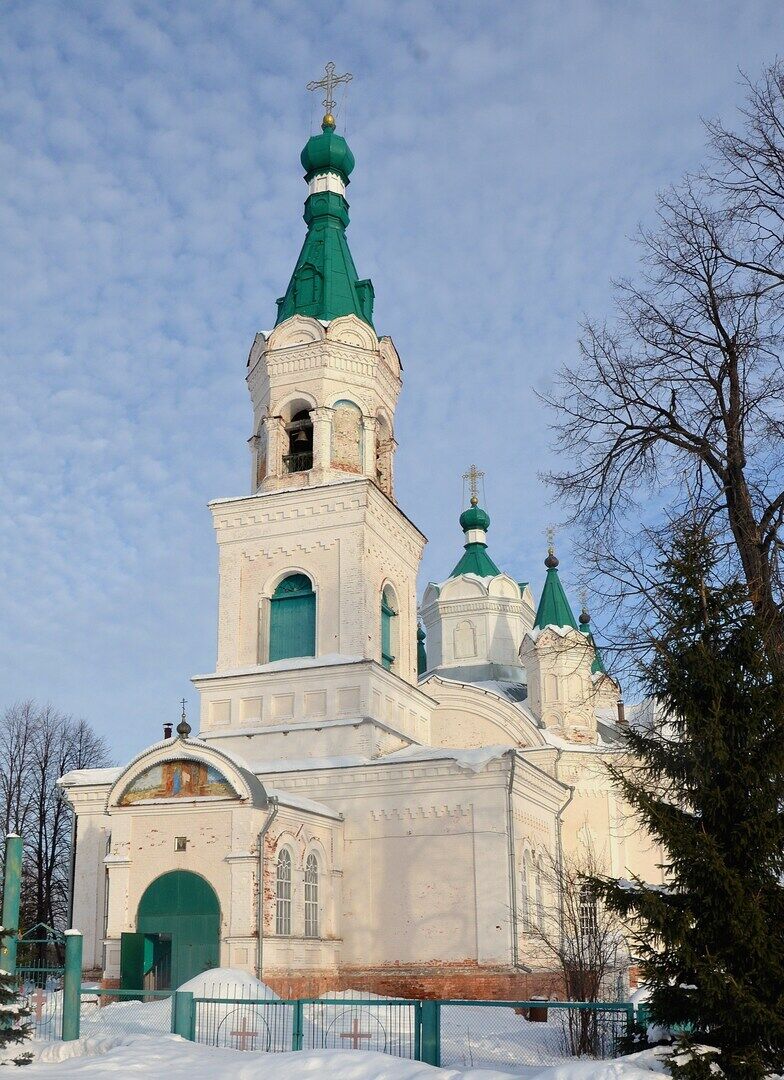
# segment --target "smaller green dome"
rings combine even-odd
[[[305,179],[309,181],[314,174],[332,171],[341,174],[346,182],[355,165],[355,159],[345,139],[335,132],[334,121],[330,124],[331,117],[325,117],[321,135],[311,136],[301,154],[301,162],[306,174]]]
[[[477,505],[473,505],[461,514],[459,521],[461,528],[465,531],[477,529],[487,531],[490,526],[490,518],[486,511]]]

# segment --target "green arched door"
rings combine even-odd
[[[280,582],[271,599],[269,644],[269,662],[283,659],[316,656],[316,598],[311,581],[306,575],[298,573],[289,575]]]
[[[171,987],[176,988],[189,979],[207,969],[219,966],[220,912],[217,895],[206,880],[195,874],[185,871],[173,871],[162,875],[149,885],[140,901],[137,916],[137,932],[150,935],[171,936]]]

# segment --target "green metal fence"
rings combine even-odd
[[[168,1035],[172,1029],[172,991],[135,991],[82,987],[80,991],[79,1012],[79,1035],[84,1036],[98,1036],[118,1034]]]
[[[619,1055],[634,1025],[634,1007],[629,1003],[595,1003],[540,1001],[525,1002],[449,1001],[440,1003],[439,1052],[438,1065],[465,1068],[494,1069],[516,1066],[551,1065],[575,1058],[606,1059]]]
[[[430,1063],[473,1068],[489,1068],[555,1064],[579,1057],[600,1059],[618,1055],[634,1024],[634,1007],[627,1003],[589,1003],[534,1001],[422,1001],[376,998],[315,998],[286,1001],[268,998],[230,997],[194,997],[191,993],[175,992],[172,1010],[173,1030],[184,1037],[205,1044],[259,1052],[337,1048],[371,1050]]]
[[[59,1040],[62,1036],[63,995],[65,935],[42,923],[17,936],[16,945],[16,973],[20,995],[30,1010],[29,1022],[36,1038],[45,1041]]]

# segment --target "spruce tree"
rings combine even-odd
[[[684,1025],[692,1040],[718,1048],[715,1064],[732,1080],[753,1080],[784,1069],[784,686],[766,658],[760,630],[743,586],[718,582],[718,552],[700,526],[690,525],[675,530],[670,552],[659,568],[659,585],[651,598],[656,617],[649,639],[651,660],[643,676],[647,691],[657,703],[655,723],[630,727],[625,735],[627,765],[610,768],[615,781],[650,833],[663,846],[667,887],[650,887],[637,878],[633,883],[596,878],[592,886],[610,908],[626,919],[634,934],[642,975],[652,991],[649,1004],[653,1022],[670,1027]],[[693,1058],[688,1075],[710,1075],[710,1060]]]
[[[16,986],[14,977],[4,970],[0,969],[0,1063],[5,1064],[9,1060],[18,1065],[28,1064],[32,1059],[32,1053],[24,1052],[13,1055],[6,1052],[16,1044],[26,1041],[31,1035],[31,1025],[25,1021],[32,1011],[21,1000]]]

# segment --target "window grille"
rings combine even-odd
[[[305,936],[309,938],[317,938],[319,934],[319,900],[318,891],[319,887],[318,872],[318,863],[315,855],[311,853],[307,858],[305,876]]]
[[[291,855],[287,849],[282,848],[278,856],[276,870],[276,935],[291,935],[292,881]]]
[[[586,885],[581,888],[579,902],[579,914],[580,932],[583,937],[589,937],[595,934],[598,928],[598,918],[596,898],[592,894],[589,886]]]

